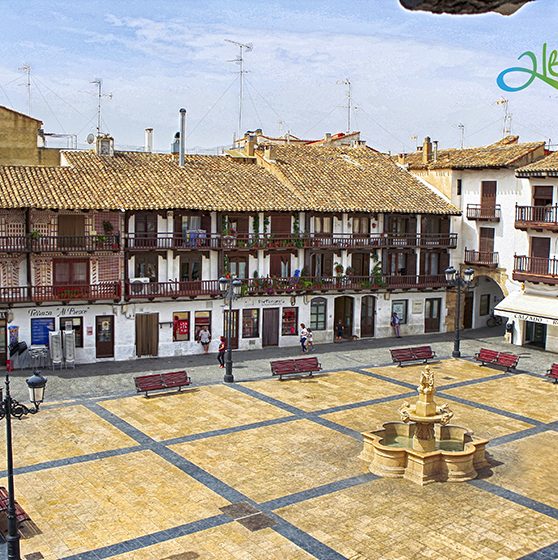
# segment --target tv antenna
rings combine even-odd
[[[342,84],[347,86],[346,97],[347,95],[347,103],[346,107],[347,111],[347,130],[346,128],[347,133],[351,133],[351,122],[352,100],[352,94],[351,83],[348,77],[343,80],[337,81],[338,84]]]
[[[248,43],[244,44],[230,39],[223,39],[227,42],[237,46],[239,49],[239,55],[234,59],[227,62],[233,62],[239,65],[239,101],[238,116],[237,139],[239,139],[241,134],[242,128],[243,97],[244,93],[244,74],[248,72],[244,68],[244,53],[251,52],[253,49],[253,43]]]
[[[32,114],[31,113],[31,82],[30,78],[31,72],[31,66],[28,64],[24,63],[22,67],[18,70],[26,74],[26,80],[25,87],[27,88],[28,104],[28,115]]]
[[[463,149],[464,145],[464,138],[465,130],[465,126],[463,123],[459,123],[457,126],[460,130],[460,148]]]
[[[97,105],[97,136],[99,136],[101,132],[101,102],[103,97],[110,99],[112,99],[112,93],[104,94],[102,92],[102,78],[96,78],[89,83],[97,84],[97,96],[98,100]]]
[[[496,101],[496,105],[504,105],[504,115],[502,132],[503,134],[503,138],[511,134],[511,129],[512,115],[509,111],[509,100],[502,97]]]

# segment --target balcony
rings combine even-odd
[[[131,251],[175,250],[179,251],[220,249],[227,250],[251,251],[258,250],[289,250],[310,248],[317,249],[368,249],[398,247],[453,248],[457,246],[457,233],[435,234],[394,234],[388,233],[366,234],[276,234],[238,234],[225,236],[218,234],[197,233],[193,235],[184,236],[180,234],[159,234],[155,236],[143,237],[128,235],[125,239],[125,249]]]
[[[467,204],[466,215],[467,219],[472,220],[486,221],[493,222],[499,222],[501,217],[501,206],[497,204],[495,205]]]
[[[558,205],[553,206],[516,206],[515,227],[521,230],[534,229],[542,231],[544,230],[554,232],[558,232]]]
[[[282,295],[291,294],[312,293],[373,291],[381,289],[393,290],[398,289],[433,289],[446,287],[445,275],[414,275],[392,276],[388,275],[362,276],[267,278],[242,279],[242,296]],[[194,298],[198,296],[206,296],[215,298],[221,296],[217,279],[204,281],[133,283],[127,283],[125,287],[125,299],[147,299],[152,300],[158,298]]]
[[[514,268],[512,278],[518,281],[525,282],[523,281],[537,282],[554,285],[558,284],[558,259],[542,258],[537,257],[519,256],[514,256]]]
[[[499,262],[499,254],[496,252],[491,252],[470,250],[466,248],[465,251],[465,256],[464,260],[465,264],[481,266],[492,267],[497,267]]]
[[[109,251],[116,252],[120,251],[120,235],[69,236],[42,236],[44,235],[30,236],[21,235],[19,236],[0,236],[0,253],[8,253],[33,252],[37,253],[48,252],[63,254],[70,252],[86,252],[90,253],[98,251]]]
[[[88,285],[68,285],[21,287],[0,287],[0,302],[9,304],[34,302],[39,304],[45,302],[95,301],[102,301],[106,300],[117,301],[121,300],[121,286],[120,282],[105,282],[100,284]]]

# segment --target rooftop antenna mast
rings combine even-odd
[[[239,98],[238,119],[237,132],[236,136],[238,140],[242,132],[242,118],[243,106],[244,84],[244,74],[248,72],[244,68],[244,53],[251,52],[253,49],[253,43],[248,43],[246,44],[235,41],[229,39],[225,39],[226,42],[236,45],[239,49],[239,53],[237,57],[229,62],[233,62],[239,65]]]
[[[89,83],[97,84],[97,96],[98,100],[97,105],[97,125],[96,129],[97,133],[97,136],[99,136],[101,132],[101,102],[103,97],[110,99],[112,99],[112,93],[106,94],[102,93],[102,78],[96,78]]]
[[[511,129],[512,115],[509,111],[509,100],[502,97],[496,101],[496,105],[504,105],[504,115],[502,132],[504,137],[505,137],[511,134]]]
[[[347,99],[347,103],[346,107],[347,111],[347,130],[346,128],[347,133],[351,133],[351,122],[352,100],[352,94],[351,83],[349,78],[345,78],[345,79],[337,82],[338,84],[342,84],[347,86],[347,93],[346,91]]]
[[[465,130],[465,126],[463,123],[459,123],[457,126],[460,130],[460,148],[463,149],[464,145],[464,138]]]
[[[31,66],[28,64],[24,63],[22,67],[18,69],[20,70],[20,71],[25,73],[26,75],[26,81],[25,85],[27,89],[28,103],[28,112],[29,116],[31,113],[31,83],[30,79],[31,71]]]

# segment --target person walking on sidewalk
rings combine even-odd
[[[400,333],[400,325],[401,321],[397,313],[398,312],[393,312],[392,315],[390,324],[394,330],[395,334],[397,338],[401,338]]]
[[[310,352],[313,350],[313,334],[311,329],[309,327],[307,330],[307,339],[306,343],[307,351]]]
[[[301,323],[300,326],[301,327],[300,334],[300,341],[302,352],[306,354],[307,350],[306,344],[308,336],[308,332],[306,328],[304,323]]]
[[[341,341],[343,338],[344,329],[343,324],[341,320],[338,320],[338,321],[335,328],[336,332],[336,341]]]
[[[224,368],[225,366],[225,353],[227,349],[227,342],[225,337],[224,336],[220,336],[220,338],[218,350],[218,356],[217,356],[220,368]]]
[[[204,353],[208,353],[210,341],[211,341],[211,334],[207,327],[208,326],[203,326],[199,332],[198,335],[198,340],[202,345]]]

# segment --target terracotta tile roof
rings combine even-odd
[[[274,166],[279,177],[306,201],[306,205],[317,211],[432,213],[447,214],[459,214],[458,210],[432,189],[400,167],[387,156],[367,147],[344,147],[310,146],[276,146]]]
[[[65,167],[0,166],[0,208],[79,209],[191,209],[225,211],[295,211],[299,210],[440,213],[458,214],[458,210],[385,156],[368,148],[341,148],[277,146],[278,160],[269,170],[254,163],[242,163],[229,157],[186,155],[184,167],[179,167],[175,156],[168,154],[152,154],[133,152],[117,152],[112,156],[97,156],[93,151],[63,152]]]
[[[550,175],[555,177],[558,173],[558,152],[553,152],[546,157],[528,165],[517,169],[516,175],[520,177],[539,176]]]
[[[518,137],[510,136],[490,145],[470,148],[438,150],[436,161],[430,161],[427,165],[423,161],[423,152],[419,151],[405,155],[403,162],[409,165],[409,169],[472,169],[491,168],[512,167],[526,163],[522,158],[539,157],[543,155],[544,141],[539,142],[517,143]],[[532,154],[538,150],[541,154]]]

